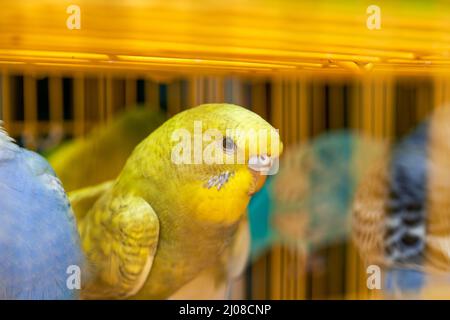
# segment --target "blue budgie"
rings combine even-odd
[[[386,297],[401,298],[423,298],[425,290],[437,284],[449,283],[450,259],[450,141],[450,108],[438,108],[429,119],[424,122],[395,146],[390,154],[380,158],[370,170],[368,175],[358,189],[354,203],[353,218],[353,236],[360,253],[368,263],[378,265],[383,268],[384,290]]]
[[[0,283],[0,299],[72,299],[78,297],[79,276],[84,270],[84,258],[79,245],[79,239],[72,210],[63,188],[48,163],[39,155],[19,147],[12,140],[1,127],[0,122]]]
[[[286,148],[285,156],[280,160],[280,169],[278,174],[269,177],[263,188],[252,198],[248,208],[250,221],[252,254],[255,258],[271,245],[278,242],[298,247],[302,251],[314,250],[324,246],[331,242],[340,242],[350,237],[351,228],[351,207],[354,193],[358,183],[368,168],[368,164],[380,155],[385,145],[380,141],[349,131],[344,130],[327,133],[319,136],[310,142]]]

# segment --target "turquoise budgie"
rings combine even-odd
[[[13,141],[0,126],[0,282],[0,299],[73,299],[78,297],[77,279],[71,282],[71,275],[77,276],[84,271],[84,259],[81,248],[72,210],[65,193],[58,179],[47,162],[39,155],[19,147]]]
[[[384,150],[384,143],[349,131],[337,131],[321,135],[307,143],[286,148],[285,156],[280,161],[280,169],[277,175],[269,177],[264,187],[252,198],[248,208],[251,232],[252,257],[257,257],[274,243],[282,243],[295,246],[302,250],[313,250],[323,246],[330,242],[336,242],[349,238],[351,229],[350,217],[352,200],[358,183],[368,168],[368,164]]]

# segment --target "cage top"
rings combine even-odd
[[[221,2],[209,0],[151,1],[135,0],[131,1],[81,0],[76,1],[34,0],[13,1],[1,0],[0,21],[0,67],[10,70],[74,71],[152,73],[223,73],[260,75],[275,74],[297,74],[314,72],[336,74],[363,74],[378,72],[415,74],[426,73],[446,73],[450,71],[450,20],[450,3],[446,1],[378,1],[375,7],[371,1],[320,1],[230,0]]]

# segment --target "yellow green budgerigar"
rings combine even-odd
[[[66,191],[71,191],[103,182],[115,178],[120,172],[129,156],[138,143],[144,139],[165,121],[165,116],[160,112],[141,107],[137,107],[129,110],[120,115],[110,123],[96,128],[85,137],[70,141],[55,149],[48,153],[47,158],[62,182]]]
[[[273,166],[282,150],[282,145],[275,129],[261,117],[242,107],[228,104],[206,104],[184,111],[172,117],[136,147],[116,180],[71,193],[70,198],[76,214],[83,247],[95,273],[81,291],[84,298],[112,298],[163,299],[176,297],[185,298],[206,291],[204,284],[221,283],[237,275],[243,268],[248,255],[248,232],[246,209],[251,196],[262,186],[267,171]],[[202,150],[198,152],[199,140]],[[208,155],[213,155],[213,162]]]

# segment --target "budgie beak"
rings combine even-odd
[[[282,153],[283,149],[283,144],[279,139],[278,132],[277,134],[278,138],[274,144],[270,144],[270,148],[267,153],[263,153],[250,155],[248,162],[248,167],[254,178],[254,184],[252,189],[248,194],[252,195],[257,192],[263,187],[265,182],[268,175],[274,175],[278,172],[279,166],[279,158]]]
[[[264,185],[267,178],[267,175],[262,175],[258,172],[252,171],[253,176],[254,174],[255,182],[255,186],[253,192],[250,193],[250,195],[252,195],[260,190]]]

